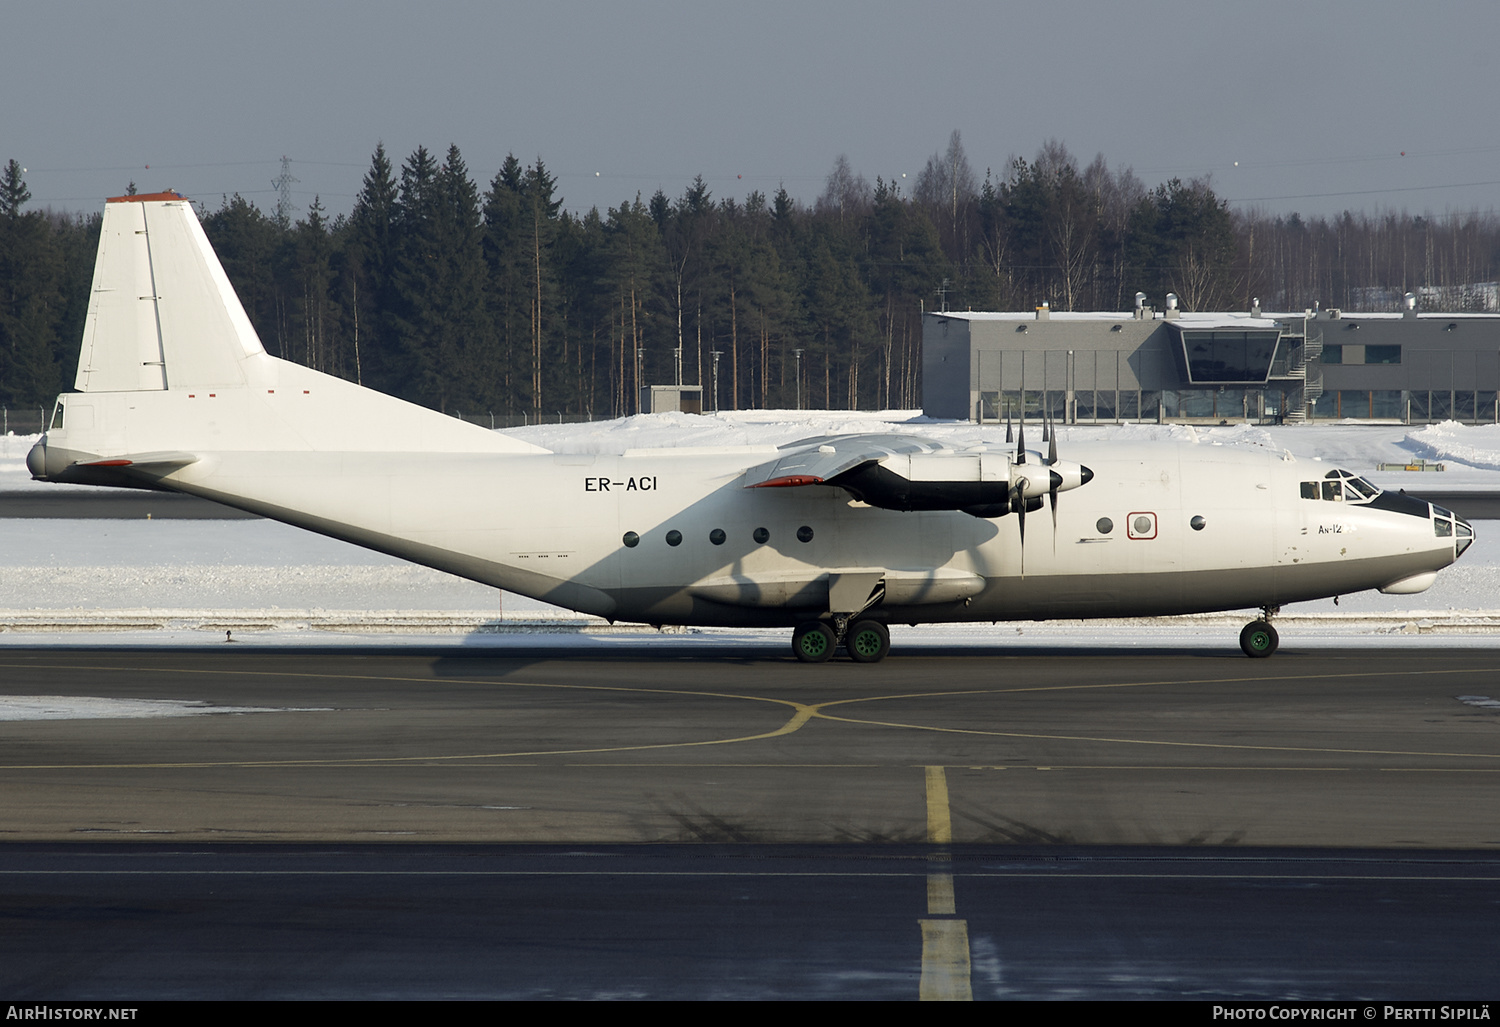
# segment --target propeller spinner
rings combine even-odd
[[[1058,493],[1076,488],[1088,483],[1094,475],[1091,469],[1081,464],[1059,460],[1056,431],[1049,415],[1043,415],[1043,438],[1048,444],[1048,451],[1040,462],[1047,470],[1045,477],[1021,472],[1028,462],[1024,441],[1024,410],[1016,438],[1017,449],[1013,459],[1010,507],[1017,515],[1018,532],[1022,550],[1022,570],[1024,574],[1025,528],[1027,501],[1047,496],[1051,507],[1054,550],[1056,545]]]

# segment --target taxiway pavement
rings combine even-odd
[[[953,842],[1500,848],[1500,767],[1500,650],[1298,650],[1290,639],[1275,658],[1254,662],[1226,649],[1066,650],[1019,645],[892,657],[880,665],[801,665],[765,647],[655,645],[627,651],[513,647],[505,650],[275,650],[236,645],[213,651],[0,650],[0,694],[182,700],[253,711],[144,719],[62,719],[0,722],[3,838],[17,842],[137,837],[199,841],[650,842],[919,842],[928,838],[928,767],[943,770]]]
[[[807,667],[758,647],[659,646],[624,652],[538,647],[491,650],[0,649],[0,710],[26,708],[34,719],[0,721],[1,992],[10,997],[1196,997],[1201,998],[1494,997],[1494,911],[1500,904],[1500,650],[1298,650],[1293,639],[1270,661],[1214,650],[967,649]],[[184,716],[103,717],[86,698],[207,703]]]

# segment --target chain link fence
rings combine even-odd
[[[48,413],[44,408],[0,408],[0,435],[14,434],[19,435],[33,435],[42,432],[47,421]]]

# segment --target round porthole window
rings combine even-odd
[[[667,544],[674,547],[680,545],[683,537],[680,531],[674,529],[668,531],[665,536]]]
[[[722,545],[726,542],[727,536],[724,530],[716,528],[711,531],[709,537],[711,543],[717,546]]]
[[[1112,520],[1107,517],[1101,517],[1096,524],[1097,531],[1101,534],[1109,534],[1113,529],[1114,525]]]
[[[1190,521],[1190,525],[1194,531],[1202,531],[1207,523],[1204,517],[1200,515],[1194,515]]]
[[[753,539],[758,544],[765,544],[770,539],[770,532],[764,527],[757,527],[753,533]]]
[[[804,525],[797,529],[796,536],[801,543],[808,543],[813,539],[814,535],[813,529],[809,526]]]
[[[1152,523],[1149,517],[1143,515],[1136,517],[1133,523],[1133,527],[1135,532],[1140,535],[1146,535],[1152,533]]]
[[[640,538],[636,532],[632,531],[626,531],[622,537],[622,541],[625,547],[630,548],[634,548],[639,544]]]

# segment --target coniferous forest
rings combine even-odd
[[[301,220],[280,222],[237,195],[198,209],[206,231],[268,352],[446,412],[494,423],[634,413],[641,384],[703,384],[705,410],[797,407],[877,409],[921,406],[921,310],[1128,309],[1139,291],[1158,309],[1171,291],[1185,310],[1246,309],[1255,297],[1266,310],[1301,310],[1316,303],[1352,310],[1395,310],[1404,292],[1424,290],[1424,304],[1454,310],[1490,308],[1500,270],[1500,221],[1492,211],[1442,216],[1347,212],[1331,218],[1232,211],[1205,180],[1148,185],[1097,157],[1085,167],[1057,142],[1006,168],[975,174],[955,131],[946,150],[933,154],[909,192],[878,176],[872,184],[839,157],[811,206],[786,193],[714,196],[699,177],[679,196],[630,197],[606,211],[569,212],[544,161],[507,160],[482,187],[454,146],[441,156],[420,147],[398,166],[377,146],[351,214],[331,219],[315,200]],[[72,384],[88,298],[101,215],[35,210],[17,161],[0,171],[0,407],[35,411]]]

